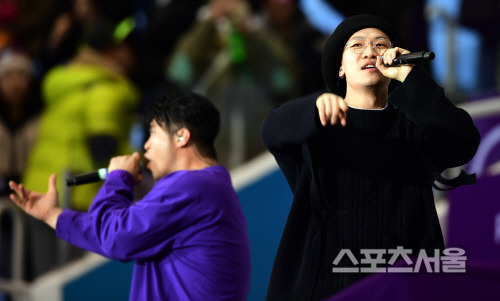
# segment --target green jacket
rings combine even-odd
[[[62,204],[78,210],[87,210],[101,184],[91,184],[74,187],[69,193],[69,197],[65,192],[65,178],[67,174],[74,174],[90,171],[104,166],[96,166],[91,157],[89,143],[89,138],[98,135],[106,135],[115,138],[118,142],[118,154],[129,153],[129,132],[135,109],[139,99],[139,94],[132,82],[122,75],[96,65],[71,64],[55,67],[47,73],[42,84],[42,92],[45,103],[45,110],[43,114],[37,140],[29,158],[28,165],[24,178],[24,184],[30,189],[37,191],[46,191],[49,174],[56,173],[58,177],[58,188],[60,200],[69,200],[70,204]]]

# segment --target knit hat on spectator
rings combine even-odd
[[[34,75],[34,67],[30,59],[26,54],[19,52],[12,52],[8,51],[0,56],[0,76],[1,76],[10,71],[20,71],[30,75]]]

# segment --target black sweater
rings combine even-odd
[[[267,300],[323,300],[363,277],[360,273],[332,273],[333,261],[342,249],[349,249],[360,261],[360,249],[395,249],[399,246],[412,250],[416,256],[421,248],[429,254],[435,249],[444,249],[444,244],[432,193],[432,173],[467,163],[475,154],[480,138],[470,116],[463,110],[455,107],[445,96],[443,91],[420,67],[414,67],[404,82],[389,95],[387,109],[373,111],[350,108],[347,112],[347,126],[321,126],[315,104],[318,93],[283,104],[272,109],[262,126],[262,136],[264,143],[275,157],[287,180],[294,195],[294,199],[275,259],[267,294]],[[353,266],[348,257],[344,256],[338,267]]]

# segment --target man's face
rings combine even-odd
[[[342,71],[339,71],[339,76],[345,76],[348,88],[358,89],[366,87],[370,87],[379,86],[383,87],[388,86],[390,79],[384,76],[375,66],[377,60],[377,56],[383,55],[383,51],[378,51],[373,47],[378,47],[379,41],[390,41],[388,36],[383,32],[376,28],[366,28],[356,32],[351,36],[346,44],[347,49],[344,50],[342,61]],[[366,48],[360,53],[355,52],[353,45],[362,45],[364,48],[365,41],[372,42],[367,44]]]
[[[158,180],[164,176],[172,172],[176,158],[177,151],[173,140],[175,135],[170,135],[165,126],[160,126],[157,121],[153,120],[150,124],[150,136],[143,147],[147,151],[144,155],[149,161],[146,167],[151,170],[154,179]]]

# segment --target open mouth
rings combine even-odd
[[[362,70],[369,69],[377,68],[374,66],[376,65],[370,64],[367,65],[363,67],[362,66]]]

